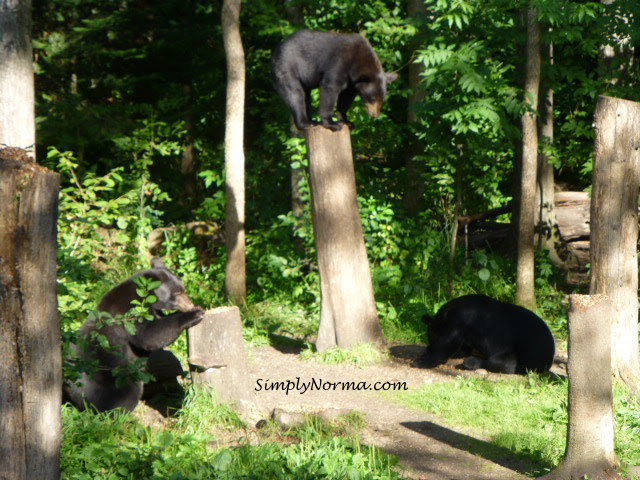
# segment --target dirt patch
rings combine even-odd
[[[333,366],[302,360],[295,353],[284,353],[270,347],[253,348],[249,362],[249,373],[252,379],[258,404],[266,414],[276,408],[286,411],[314,413],[325,410],[354,410],[365,413],[367,424],[361,437],[364,443],[377,446],[399,457],[403,475],[412,479],[429,480],[494,480],[528,478],[520,473],[526,471],[526,466],[515,461],[509,451],[499,452],[483,439],[462,430],[454,430],[442,425],[438,419],[428,413],[410,409],[390,402],[377,392],[334,389],[329,387],[338,382],[354,382],[361,385],[379,382],[406,382],[407,388],[414,389],[425,383],[450,381],[460,374],[473,375],[456,369],[454,363],[438,369],[416,369],[409,366],[410,360],[416,357],[419,350],[412,346],[392,347],[393,358],[381,364],[362,368],[346,365]],[[480,455],[489,448],[499,460],[488,460]],[[316,386],[329,386],[327,390],[309,387],[303,394],[304,385],[314,381]],[[291,387],[287,393],[286,384]]]
[[[461,360],[452,360],[448,364],[435,369],[419,369],[410,367],[410,362],[417,357],[424,347],[412,345],[390,347],[392,356],[386,362],[362,368],[349,365],[327,365],[312,361],[301,360],[296,350],[281,351],[271,347],[259,347],[249,350],[248,373],[259,410],[246,431],[216,431],[216,447],[225,447],[244,443],[255,444],[264,441],[254,425],[261,418],[268,418],[276,408],[278,415],[295,419],[298,413],[330,416],[335,412],[359,411],[366,416],[366,425],[361,436],[362,441],[399,457],[401,474],[405,477],[417,480],[510,480],[525,479],[528,466],[515,458],[511,452],[489,444],[486,439],[462,428],[453,429],[444,425],[441,420],[427,412],[410,409],[392,402],[379,392],[331,388],[339,382],[352,382],[356,385],[373,385],[377,382],[406,382],[407,389],[415,389],[426,383],[453,381],[459,375],[498,378],[502,375],[478,371],[472,372],[459,369]],[[143,423],[159,427],[172,421],[142,403],[134,413]],[[565,374],[563,362],[553,368],[554,373]],[[492,459],[485,458],[490,451]]]

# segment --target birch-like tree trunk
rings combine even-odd
[[[226,199],[226,234],[227,256],[225,290],[228,297],[235,304],[246,304],[246,271],[245,248],[246,244],[245,219],[244,153],[243,148],[245,84],[245,60],[240,31],[240,16],[241,0],[224,0],[222,11],[222,26],[227,68],[227,89],[226,112],[225,143]]]
[[[26,150],[31,157],[35,158],[35,122],[33,58],[31,40],[31,0],[3,0],[0,4],[0,146],[17,147]]]
[[[540,67],[541,63],[540,48],[540,27],[537,18],[537,10],[531,7],[527,13],[527,31],[525,97],[524,102],[530,107],[523,115],[522,120],[523,144],[518,225],[518,237],[517,279],[516,302],[525,307],[535,311],[534,254],[534,237],[537,164],[538,150],[537,117],[533,110],[537,110],[540,79]]]

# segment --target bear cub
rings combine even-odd
[[[159,258],[153,257],[151,264],[151,269],[140,271],[112,289],[102,298],[97,308],[98,312],[108,312],[111,316],[124,315],[133,307],[132,302],[140,299],[134,278],[142,276],[161,282],[152,292],[157,299],[150,307],[150,312],[154,318],[136,323],[135,335],[130,334],[122,323],[107,325],[97,329],[95,320],[89,319],[81,328],[79,335],[88,339],[88,348],[82,348],[77,345],[72,345],[80,360],[97,363],[97,371],[91,374],[83,373],[78,384],[66,382],[63,388],[65,401],[69,401],[79,409],[84,409],[85,402],[100,411],[122,407],[132,412],[142,397],[144,386],[143,381],[127,381],[122,385],[116,384],[116,377],[113,373],[115,368],[124,366],[141,358],[148,359],[149,355],[173,343],[182,331],[199,323],[203,318],[204,310],[194,305],[185,292],[185,288],[181,280],[170,271]],[[105,336],[111,346],[105,349],[97,340],[91,340],[91,333],[96,331]]]
[[[320,94],[319,116],[324,127],[334,131],[340,130],[343,124],[354,126],[347,118],[347,111],[358,93],[371,116],[376,119],[380,114],[382,104],[387,92],[387,84],[398,78],[396,73],[385,73],[375,52],[367,40],[358,34],[344,34],[307,30],[301,30],[291,35],[274,51],[272,59],[272,70],[274,83],[277,91],[291,110],[296,127],[303,130],[317,123],[311,121],[311,90],[319,88]],[[337,105],[337,121],[333,120],[333,115]]]
[[[502,302],[484,295],[467,295],[455,299],[443,305],[434,317],[424,315],[423,320],[428,327],[429,344],[425,352],[412,365],[416,367],[432,368],[444,363],[450,358],[458,358],[465,357],[464,366],[469,369],[483,368],[491,372],[524,374],[528,371],[547,372],[552,365],[555,353],[555,343],[551,332],[545,322],[534,313],[520,306]]]

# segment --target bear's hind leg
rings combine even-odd
[[[294,122],[297,128],[301,130],[307,129],[313,125],[310,119],[311,104],[310,97],[304,90],[298,81],[297,81],[292,84],[285,84],[279,81],[276,86],[279,93],[289,108],[293,116]]]

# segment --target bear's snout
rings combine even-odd
[[[381,99],[371,103],[365,103],[366,108],[369,115],[374,118],[378,118],[381,112],[382,103]]]

